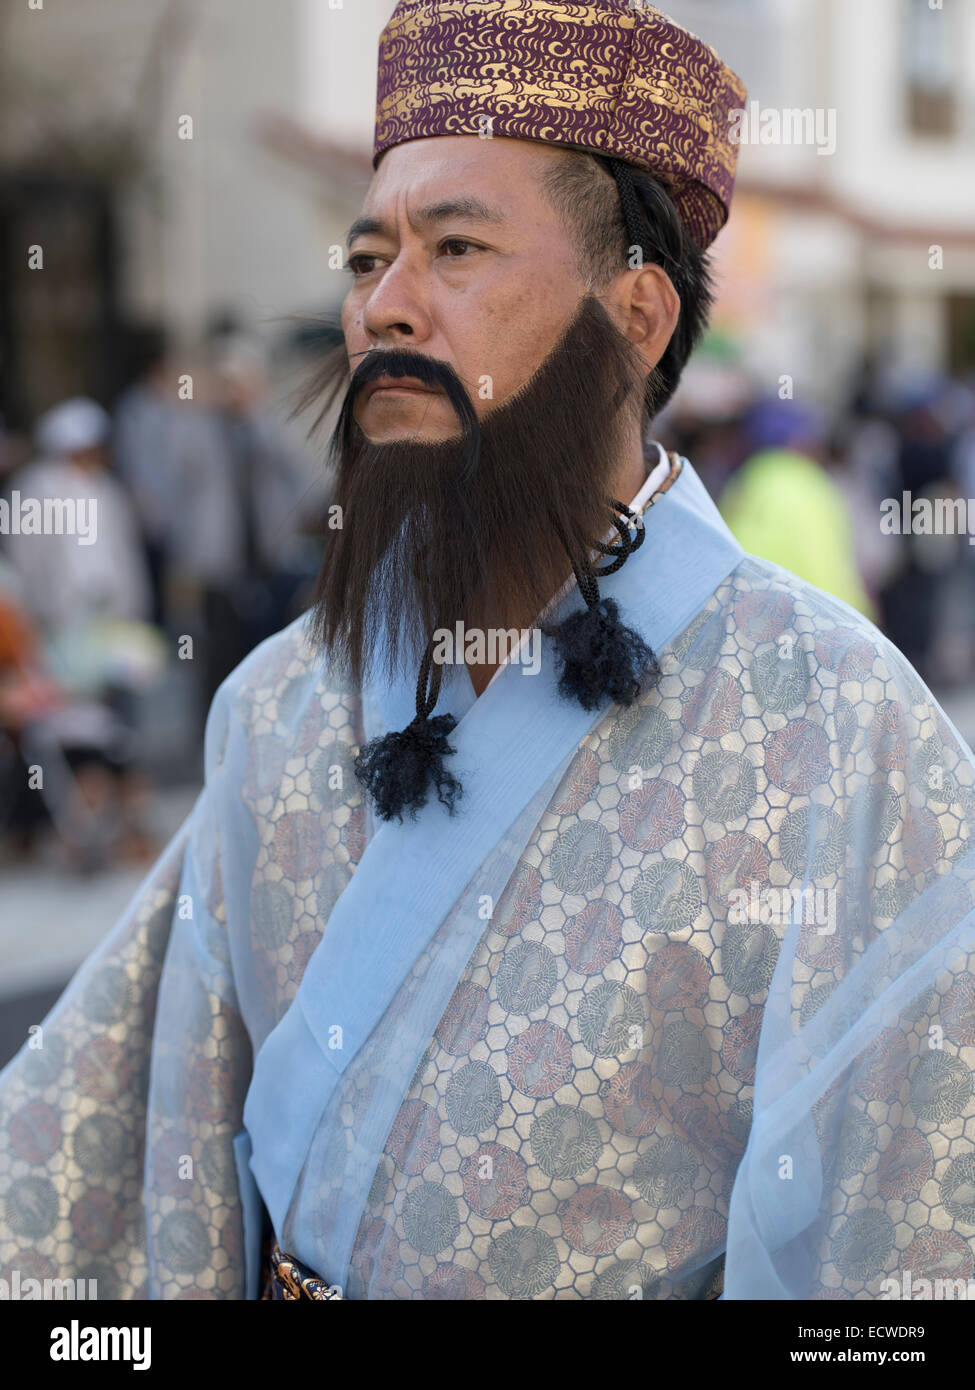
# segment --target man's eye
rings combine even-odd
[[[357,277],[371,273],[376,267],[378,257],[364,253],[358,253],[348,257],[347,268]]]
[[[452,258],[457,258],[462,257],[469,251],[478,249],[474,244],[461,238],[450,238],[443,241],[440,245],[441,252]]]

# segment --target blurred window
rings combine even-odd
[[[906,0],[906,21],[904,27],[904,60],[908,127],[912,134],[925,137],[950,138],[958,131],[959,90],[957,13],[946,4],[943,8],[932,8],[928,0]]]
[[[658,9],[706,41],[745,83],[750,97],[759,97],[764,105],[782,107],[801,105],[795,98],[801,63],[799,49],[803,30],[799,14],[791,0],[651,0]]]

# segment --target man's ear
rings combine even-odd
[[[656,264],[620,274],[611,291],[612,307],[618,326],[640,354],[649,370],[657,365],[670,342],[677,325],[681,309],[679,296],[665,270]]]

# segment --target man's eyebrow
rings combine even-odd
[[[455,217],[497,225],[504,225],[508,220],[500,210],[489,206],[473,195],[439,201],[420,209],[410,219],[416,224],[426,226]],[[369,215],[358,218],[350,227],[347,238],[347,245],[351,246],[356,237],[371,235],[389,235],[389,229],[381,219]]]
[[[349,229],[346,240],[347,246],[351,246],[352,242],[361,236],[383,234],[385,230],[385,224],[375,217],[363,216],[356,219]]]

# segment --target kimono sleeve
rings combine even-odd
[[[112,1299],[177,1296],[232,1297],[243,1293],[243,1210],[234,1162],[234,1139],[241,1130],[242,1093],[250,1073],[250,1047],[239,1016],[225,943],[217,830],[212,809],[214,784],[221,773],[216,757],[208,756],[207,784],[191,812],[146,877],[121,917],[0,1076],[0,1275],[24,1297],[59,1296]],[[216,726],[226,721],[221,689],[208,719],[208,749]]]
[[[959,1296],[936,1292],[939,1281],[969,1281],[975,1271],[975,768],[971,752],[901,654],[875,632],[872,643],[849,631],[826,655],[841,676],[830,699],[827,734],[843,752],[836,798],[813,799],[777,827],[780,853],[804,888],[815,889],[816,912],[788,928],[769,989],[756,1067],[753,1125],[732,1195],[726,1262],[725,1297],[767,1299],[876,1299]]]

